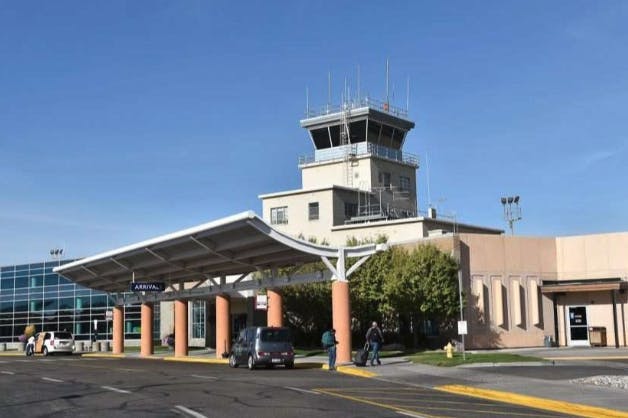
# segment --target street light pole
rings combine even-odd
[[[503,206],[504,210],[504,219],[508,224],[511,234],[514,235],[514,222],[518,221],[522,219],[521,213],[521,209],[519,205],[520,196],[516,195],[516,196],[501,197],[501,202]]]

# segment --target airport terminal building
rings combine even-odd
[[[187,355],[187,346],[215,346],[217,357],[229,350],[231,339],[244,325],[282,325],[281,287],[331,279],[333,320],[339,336],[338,361],[349,361],[351,349],[351,315],[347,280],[371,254],[386,250],[386,246],[345,247],[346,239],[372,240],[385,235],[389,245],[409,247],[432,243],[458,259],[466,303],[463,314],[468,324],[466,348],[531,347],[555,343],[562,346],[587,345],[626,346],[628,263],[628,232],[568,237],[528,237],[508,235],[499,229],[462,223],[439,216],[433,209],[423,213],[418,210],[416,173],[419,159],[403,151],[408,132],[414,127],[405,110],[366,98],[308,113],[300,125],[307,130],[315,155],[299,158],[302,181],[301,189],[261,194],[262,216],[247,212],[61,265],[50,263],[2,267],[0,338],[14,341],[31,317],[45,328],[70,326],[79,338],[90,339],[90,320],[104,318],[106,310],[112,310],[112,319],[98,333],[112,339],[114,352],[122,352],[125,340],[139,341],[142,355],[151,355],[153,341],[176,329],[175,355]],[[328,271],[306,276],[277,276],[277,269],[322,260]],[[128,294],[131,280],[165,283],[166,291],[160,294]],[[268,295],[266,310],[255,309],[256,296],[262,288]],[[361,260],[345,269],[344,258]]]

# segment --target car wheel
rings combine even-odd
[[[285,366],[286,369],[293,369],[294,367],[294,363],[292,362],[288,363],[286,363]]]
[[[249,370],[253,370],[255,367],[255,362],[253,356],[250,354],[249,353],[248,359],[248,363],[247,363]]]
[[[229,357],[229,366],[233,368],[237,368],[238,367],[238,363],[236,362],[235,355],[232,353]]]
[[[48,348],[45,345],[43,349],[43,354],[44,356],[48,356],[49,354]]]

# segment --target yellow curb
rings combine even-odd
[[[530,407],[583,417],[598,418],[628,418],[628,413],[614,410],[561,401],[547,399],[501,391],[477,388],[461,385],[446,385],[433,388],[444,392],[466,395],[474,397]]]
[[[81,357],[103,358],[124,358],[127,356],[124,354],[116,354],[96,353],[83,353],[85,354],[81,354]]]
[[[172,356],[170,357],[163,357],[163,360],[168,361],[174,361],[185,362],[198,363],[221,364],[228,364],[228,359],[216,359],[206,358],[184,357],[176,357]]]
[[[370,378],[378,376],[376,373],[367,371],[360,368],[348,366],[337,366],[335,371],[345,374],[352,375],[360,377]],[[329,366],[326,364],[322,364],[321,367],[324,370],[329,370]]]
[[[26,357],[25,353],[21,352],[0,352],[0,356],[5,356],[9,357],[22,356]]]

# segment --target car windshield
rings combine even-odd
[[[72,339],[72,334],[68,332],[57,332],[56,334],[55,332],[55,337],[58,339]]]
[[[260,335],[261,341],[266,342],[291,342],[291,337],[289,329],[262,329]]]

